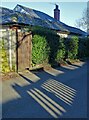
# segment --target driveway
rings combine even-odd
[[[57,68],[52,68],[47,70],[35,71],[33,72],[27,71],[19,74],[19,77],[18,77],[14,79],[3,81],[2,86],[2,117],[5,118],[86,118],[87,116],[87,63],[82,62],[77,64],[64,66]]]

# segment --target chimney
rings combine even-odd
[[[60,21],[60,10],[58,9],[58,5],[56,5],[56,8],[54,10],[54,18],[59,21]]]

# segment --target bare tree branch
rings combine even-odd
[[[75,26],[79,28],[81,28],[87,32],[89,32],[89,1],[87,4],[87,7],[83,12],[82,18],[76,20],[75,22]]]

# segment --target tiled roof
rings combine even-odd
[[[0,6],[0,14],[2,11],[2,16],[0,16],[2,20],[1,19],[0,24],[11,24],[15,23],[18,24],[22,24],[36,26],[46,27],[47,28],[56,30],[64,32],[64,31],[67,32],[73,33],[75,34],[86,35],[86,32],[83,31],[77,28],[69,26],[59,21],[58,21],[52,17],[42,12],[32,9],[22,6],[17,4],[17,6],[13,9],[15,10],[11,10],[6,8],[1,8]]]

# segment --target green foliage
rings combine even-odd
[[[45,62],[45,61],[52,65],[56,62],[60,62],[64,60],[69,59],[73,60],[79,58],[81,57],[79,56],[84,56],[82,55],[86,53],[86,46],[88,50],[89,49],[88,46],[82,44],[78,37],[76,36],[72,36],[69,38],[61,38],[57,35],[56,31],[48,30],[50,29],[45,29],[41,27],[31,27],[33,28],[28,28],[28,31],[32,31],[33,37],[32,44],[33,42],[32,55],[32,64],[41,64]],[[83,50],[81,49],[82,47],[83,49]],[[87,42],[89,42],[88,40]]]
[[[48,57],[48,52],[47,43],[45,37],[40,36],[38,35],[34,35],[32,41],[33,46],[32,49],[32,63],[35,64],[41,64],[46,61],[47,61]]]
[[[79,49],[78,56],[80,59],[83,58],[81,59],[89,57],[89,38],[85,37],[86,38],[80,38],[79,41]]]
[[[48,61],[50,64],[54,64],[55,62],[59,62],[64,58],[65,52],[64,39],[59,37],[56,32],[57,31],[51,31],[53,30],[46,29],[39,27],[34,27],[32,28],[33,38],[35,34],[36,34],[42,37],[45,37],[46,43],[46,47],[44,47],[48,50],[44,50],[44,52],[47,51],[49,52],[46,52],[47,54]],[[36,53],[34,49],[34,44],[33,46],[33,53],[32,54],[36,56],[37,53]],[[41,54],[43,54],[42,51]],[[33,58],[32,61],[34,61]],[[40,59],[39,57],[38,59]],[[36,61],[37,63],[37,60]],[[41,62],[42,64],[42,61]]]
[[[69,38],[61,38],[57,35],[56,31],[51,31],[53,30],[45,29],[40,27],[36,27],[28,28],[30,27],[26,28],[25,26],[24,31],[32,31],[32,36],[33,34],[32,41],[32,66],[34,66],[40,64],[48,63],[52,65],[56,63],[58,63],[64,60],[68,59],[75,60],[76,58],[80,59],[82,58],[89,57],[89,38],[83,38],[79,39],[77,36],[73,36]],[[9,72],[10,70],[7,57],[8,58],[6,49],[5,48],[5,44],[3,39],[1,42],[0,40],[0,47],[1,45],[2,49],[0,49],[0,54],[2,57],[1,62],[2,60],[2,72]],[[12,68],[14,71],[15,67],[15,64],[13,64]]]
[[[45,34],[48,38],[48,34],[52,34],[50,35],[55,34],[56,34],[56,32],[49,29],[36,26],[31,28],[27,31],[32,31],[33,35],[37,34],[43,36],[45,36]]]
[[[56,58],[57,62],[63,61],[63,60],[65,56],[65,51],[64,38],[59,38],[59,48],[58,49]]]
[[[0,47],[1,45],[0,53],[2,66],[2,72],[9,72],[10,71],[8,62],[7,58],[7,54],[5,49],[4,40],[0,41]]]
[[[36,34],[40,36],[45,38],[46,42],[46,47],[45,48],[47,49],[43,52],[48,51],[47,54],[48,61],[50,64],[55,62],[56,58],[59,45],[59,37],[56,33],[55,31],[52,31],[48,29],[46,29],[39,27],[33,27],[32,32],[34,37],[35,33]],[[34,51],[34,47],[33,45],[33,49]],[[42,48],[44,46],[43,44]],[[32,53],[35,54],[35,53],[36,52]]]
[[[77,36],[73,36],[71,37],[66,39],[65,42],[66,52],[65,57],[71,59],[76,59],[77,58],[78,50],[78,37]]]
[[[89,57],[89,37],[87,37],[87,43],[86,44],[87,50],[86,51],[88,59]]]

